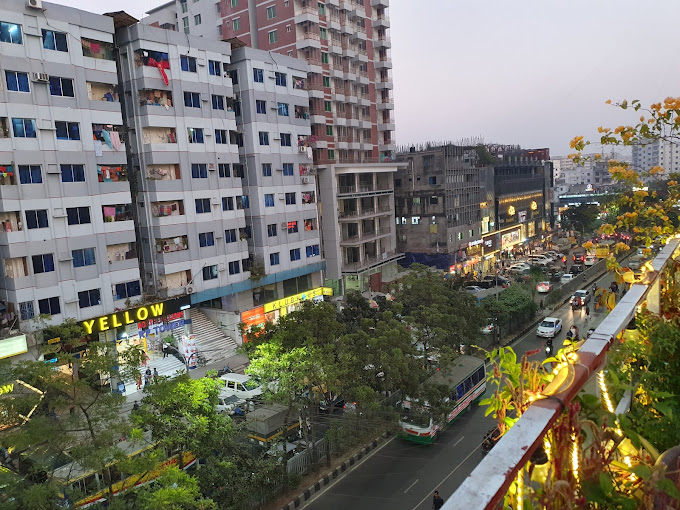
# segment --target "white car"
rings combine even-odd
[[[575,278],[575,275],[570,273],[565,273],[567,274],[563,274],[560,278],[560,283],[564,285],[564,284],[568,283]]]
[[[589,255],[585,257],[584,264],[586,266],[593,266],[596,262],[597,264],[597,257],[593,255]]]
[[[530,255],[528,258],[528,262],[533,265],[546,266],[550,265],[554,262],[549,258],[544,256],[538,255]]]
[[[543,253],[554,260],[556,260],[561,259],[562,255],[556,252],[551,250],[552,251],[547,251]]]
[[[491,322],[485,326],[481,329],[481,332],[485,335],[491,334],[493,331],[495,326],[493,322]]]
[[[542,281],[537,284],[536,288],[539,293],[546,293],[551,291],[552,290],[550,281]]]
[[[537,329],[537,336],[545,338],[555,338],[562,329],[562,320],[558,318],[550,317],[546,317],[539,325]]]
[[[523,263],[517,263],[515,264],[514,264],[508,268],[508,272],[512,274],[522,274],[527,272],[530,271],[531,267],[529,264]]]
[[[232,414],[237,407],[241,407],[246,402],[235,395],[218,395],[218,403],[216,407],[217,412],[221,413]]]
[[[470,293],[474,294],[484,290],[480,287],[478,286],[470,285],[464,287],[464,290]]]
[[[220,396],[227,396],[234,395],[243,400],[247,400],[256,399],[260,397],[262,393],[262,389],[258,382],[257,382],[246,375],[234,373],[230,373],[224,375],[220,378],[224,386],[220,391]]]

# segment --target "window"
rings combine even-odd
[[[462,240],[463,238],[463,234],[462,232],[458,232],[457,234],[457,238],[458,240]]]
[[[238,5],[238,0],[231,0],[231,7],[237,7]]]
[[[181,12],[183,13],[187,13],[188,8],[187,4],[187,0],[180,0],[181,8]]]
[[[50,76],[49,81],[50,94],[53,96],[74,97],[73,80],[69,78],[65,78]]]
[[[321,62],[324,64],[328,64],[329,62],[329,57],[327,52],[321,52]]]
[[[295,192],[289,192],[285,193],[285,199],[286,205],[294,205],[296,202],[296,196]]]
[[[218,165],[218,176],[221,178],[231,177],[230,166],[230,165],[225,163],[221,163],[219,164]]]
[[[10,43],[17,44],[22,44],[22,39],[21,26],[13,23],[4,22],[0,22],[0,42]]]
[[[47,210],[30,210],[25,212],[27,228],[30,229],[46,228],[50,225],[48,223]]]
[[[201,23],[201,16],[202,15],[198,14],[194,16],[195,25],[200,25]]]
[[[265,193],[264,198],[265,207],[274,207],[274,195],[272,194],[266,194]]]
[[[271,163],[263,163],[262,166],[262,175],[265,177],[271,177],[272,175],[272,167]]]
[[[267,19],[272,19],[276,17],[276,10],[275,6],[271,6],[266,8]]]
[[[419,205],[421,205],[421,198],[419,197],[414,197],[413,200],[413,204],[414,206]]]
[[[421,224],[421,217],[419,216],[413,216],[411,219],[411,221],[412,225],[416,225]]]
[[[65,164],[61,164],[61,182],[85,182],[84,165],[79,165],[77,164],[73,165]]]
[[[318,11],[319,15],[325,15],[325,4],[320,2],[318,2]]]
[[[186,56],[181,56],[180,58],[181,70],[187,72],[196,72],[196,60],[194,57]]]
[[[330,77],[326,76],[323,76],[323,87],[328,88],[330,87]]]
[[[321,27],[320,30],[320,39],[323,40],[327,40],[327,32],[326,28]]]
[[[324,108],[325,112],[332,112],[332,105],[331,101],[325,100],[324,103]]]
[[[210,206],[210,199],[208,198],[203,198],[199,199],[195,199],[195,209],[197,214],[208,213],[209,213],[211,209]]]
[[[269,133],[267,132],[259,132],[259,144],[262,145],[269,145]]]
[[[475,237],[474,236],[474,230],[469,228],[468,233],[469,238]]]
[[[12,118],[12,125],[13,129],[14,137],[21,138],[37,138],[34,119]]]
[[[188,134],[188,139],[189,143],[200,143],[200,144],[204,143],[204,137],[202,128],[187,128]]]
[[[189,26],[189,19],[188,17],[184,17],[183,20],[183,26],[185,34],[189,34],[190,31]]]
[[[12,71],[5,71],[5,73],[7,88],[9,91],[22,92],[30,92],[29,78],[27,73]]]
[[[281,133],[280,136],[281,137],[280,141],[280,145],[283,147],[289,147],[292,145],[291,138],[291,134],[289,133]]]
[[[286,176],[293,176],[294,174],[294,165],[291,163],[284,163],[283,166],[283,175]]]
[[[33,301],[19,302],[21,320],[30,320],[35,316],[34,311],[34,306]]]
[[[430,185],[436,185],[437,183],[437,181],[436,176],[430,176],[428,179],[429,186]]]
[[[249,196],[247,195],[236,196],[236,206],[238,210],[245,209],[249,209]]]
[[[272,266],[279,265],[280,261],[280,252],[275,252],[277,253],[270,253],[270,265]]]
[[[203,280],[206,281],[214,279],[217,279],[218,277],[217,265],[209,265],[211,266],[206,266],[202,268],[202,272]]]
[[[289,105],[285,103],[277,103],[277,105],[278,115],[288,117],[289,115]]]
[[[233,171],[234,177],[240,178],[244,178],[245,176],[244,169],[244,165],[240,164],[233,164]]]
[[[277,86],[284,86],[284,88],[287,84],[287,76],[285,73],[275,72],[275,82]]]
[[[216,129],[215,132],[215,143],[218,144],[229,144],[228,130]]]
[[[43,183],[42,179],[41,166],[37,165],[19,165],[19,175],[21,184],[34,184]]]
[[[300,260],[300,248],[290,249],[290,259],[291,261],[295,261]]]
[[[267,227],[267,233],[268,237],[276,237],[277,235],[277,225],[275,224],[268,224]]]
[[[53,254],[42,254],[40,255],[33,255],[32,258],[33,271],[35,275],[36,274],[51,272],[55,271],[54,265],[54,261]]]
[[[66,208],[68,224],[71,225],[83,224],[87,224],[91,223],[90,211],[89,207],[77,207],[73,208]]]
[[[395,179],[395,187],[401,187],[401,179]]]
[[[67,33],[57,32],[50,30],[42,29],[42,34],[43,48],[46,49],[59,51],[64,52],[68,52],[67,37]]]
[[[287,233],[290,234],[298,233],[298,222],[296,221],[290,221],[288,222],[287,223]]]
[[[56,315],[61,313],[60,306],[60,302],[58,297],[52,297],[38,300],[39,310],[39,314]]]
[[[328,151],[328,159],[333,160],[335,159],[334,154],[334,150],[330,149]]]
[[[184,103],[186,107],[201,108],[200,99],[200,94],[195,92],[188,92],[184,91]]]
[[[224,97],[219,95],[212,95],[212,108],[215,110],[223,110],[225,109],[224,104]]]
[[[58,140],[68,140],[75,141],[80,140],[79,124],[74,122],[56,121],[55,120],[56,136]]]
[[[221,62],[212,60],[209,60],[208,63],[209,70],[209,74],[215,76],[221,76],[222,74],[221,70],[222,68]]]
[[[320,255],[320,251],[319,246],[318,244],[314,245],[308,246],[306,248],[306,255],[308,258],[311,257],[318,256]]]
[[[291,32],[292,29],[290,24],[286,25],[286,32]],[[288,56],[292,56],[293,51],[291,50],[288,51]]]
[[[90,290],[78,292],[79,308],[85,308],[101,304],[100,288]]]
[[[114,300],[126,299],[132,297],[141,295],[141,286],[139,280],[135,280],[130,282],[114,284],[113,288]]]
[[[266,101],[262,100],[256,100],[256,110],[257,114],[266,114]]]
[[[271,44],[273,44],[277,42],[278,41],[277,30],[273,30],[268,32],[269,42]]]
[[[88,266],[95,265],[96,263],[95,248],[86,248],[82,249],[72,250],[73,262],[73,267],[75,268]]]
[[[238,31],[240,28],[240,18],[235,18],[237,19],[233,19],[232,23],[233,31]]]
[[[253,72],[254,82],[259,83],[263,83],[263,69],[253,68]]]
[[[231,263],[230,261],[228,265],[229,269],[229,273],[230,275],[239,274],[240,272],[240,262],[238,261],[232,261]]]
[[[192,178],[207,178],[208,176],[207,165],[205,164],[192,164],[191,167],[192,174]]]
[[[228,229],[230,230],[225,230],[225,242],[228,243],[233,243],[237,242],[237,237],[236,230],[234,229]]]
[[[333,126],[331,125],[326,125],[326,132],[327,136],[333,136]]]

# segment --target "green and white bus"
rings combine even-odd
[[[462,355],[454,360],[453,365],[449,370],[437,372],[423,384],[446,384],[451,390],[451,394],[445,401],[454,403],[453,408],[441,422],[436,422],[431,415],[425,412],[415,412],[412,408],[410,399],[407,397],[402,404],[401,429],[400,437],[410,441],[425,444],[433,444],[439,432],[445,429],[461,414],[484,394],[486,387],[486,373],[485,362],[478,358]],[[427,404],[421,407],[427,408]]]

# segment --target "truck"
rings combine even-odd
[[[264,447],[269,447],[274,440],[282,436],[286,439],[297,436],[300,425],[299,420],[297,416],[288,416],[288,420],[285,415],[289,414],[289,410],[286,406],[278,404],[272,404],[263,406],[248,413],[246,417],[246,427],[248,439],[252,442]]]
[[[615,244],[615,240],[608,239],[606,240],[602,240],[596,244],[595,251],[595,256],[598,258],[606,258],[609,256],[611,247]]]

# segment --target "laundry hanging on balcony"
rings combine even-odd
[[[114,148],[111,138],[110,133],[106,130],[102,129],[101,134],[107,146],[112,149]]]
[[[109,134],[113,147],[116,151],[120,150],[121,144],[121,143],[118,131],[111,131]]]

